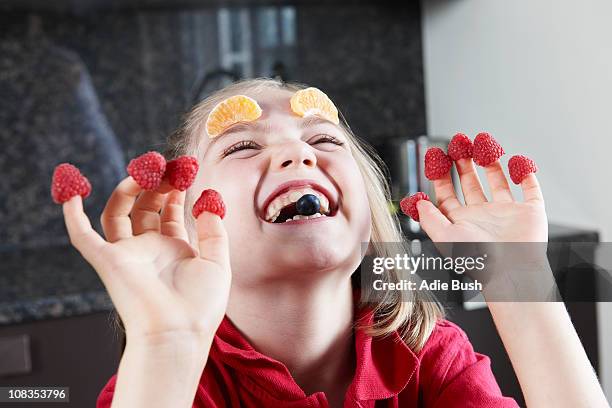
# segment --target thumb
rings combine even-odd
[[[196,225],[198,240],[198,246],[200,258],[216,263],[225,269],[229,269],[230,262],[229,259],[229,242],[227,232],[219,215],[204,210],[196,219]]]
[[[419,200],[416,204],[417,209],[419,214],[420,224],[423,229],[432,240],[437,242],[444,241],[445,230],[452,224],[433,203],[427,200]]]

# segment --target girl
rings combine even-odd
[[[343,121],[339,126],[318,116],[302,118],[290,110],[290,96],[303,87],[266,79],[242,81],[219,91],[195,107],[180,130],[169,138],[168,159],[187,154],[197,157],[201,167],[193,186],[185,194],[164,184],[156,191],[143,191],[130,176],[123,180],[112,194],[101,217],[106,240],[96,233],[84,213],[79,195],[62,205],[71,242],[97,271],[109,293],[126,329],[126,344],[118,370],[100,394],[97,407],[466,407],[515,407],[515,401],[502,396],[490,370],[488,357],[475,353],[463,331],[443,318],[437,303],[416,297],[405,303],[392,292],[374,308],[360,303],[355,271],[362,260],[360,244],[366,241],[377,256],[387,255],[381,243],[402,241],[397,222],[387,211],[387,190],[380,169]],[[601,407],[608,406],[562,303],[488,303],[530,407]],[[439,208],[424,200],[417,205],[422,227],[434,241],[525,241],[546,242],[547,224],[541,192],[533,173],[522,182],[524,202],[514,200],[499,162],[485,168],[493,199],[486,199],[471,159],[462,159],[457,165],[466,204],[459,203],[449,177],[434,182]],[[279,223],[271,222],[267,206],[279,194],[293,191],[311,192],[329,200],[329,216]],[[249,95],[261,106],[263,114],[256,121],[235,124],[211,140],[204,125],[213,107],[232,95]],[[194,220],[190,211],[200,192],[207,187],[220,192],[227,206],[226,218],[205,211]]]

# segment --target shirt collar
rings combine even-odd
[[[385,399],[395,396],[403,390],[414,374],[419,364],[419,360],[415,353],[407,346],[396,331],[384,337],[371,338],[362,328],[355,328],[356,371],[352,382],[347,391],[347,397],[360,401]],[[248,341],[226,315],[217,331],[211,350],[211,358],[218,358],[221,362],[239,372],[241,376],[247,376],[250,382],[278,401],[292,401],[309,398],[294,380],[286,366],[281,362],[264,355],[254,349]],[[366,306],[355,309],[356,322],[367,325],[373,323],[373,311]]]

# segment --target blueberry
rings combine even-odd
[[[320,208],[320,202],[317,196],[313,194],[304,194],[296,203],[296,209],[298,214],[307,216],[312,215],[319,212]]]

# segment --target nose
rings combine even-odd
[[[317,160],[312,148],[310,145],[301,141],[292,141],[279,146],[273,153],[271,164],[272,171],[278,171],[303,166],[310,168],[315,168]]]

